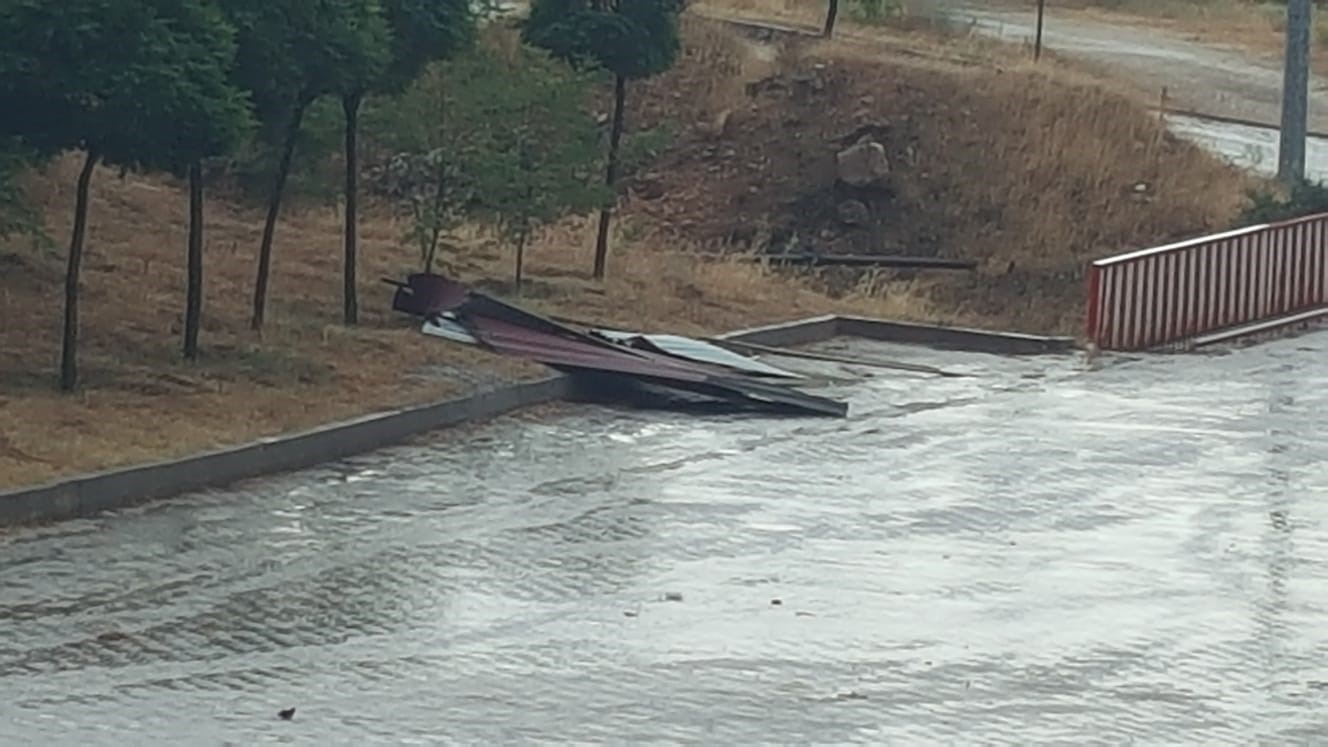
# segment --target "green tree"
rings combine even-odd
[[[60,383],[66,392],[76,387],[80,271],[85,241],[90,181],[99,162],[129,168],[178,170],[184,165],[225,149],[234,135],[233,126],[247,117],[244,99],[226,80],[235,53],[230,29],[219,11],[207,0],[67,0],[58,4],[39,0],[8,0],[0,4],[0,111],[6,111],[0,135],[15,136],[40,153],[77,149],[85,154],[78,180],[65,283],[65,308]]]
[[[485,56],[491,81],[477,80],[466,81],[479,96],[486,90],[505,90],[486,111],[489,121],[472,123],[484,137],[483,142],[471,150],[476,214],[488,220],[515,250],[514,286],[519,294],[522,286],[525,248],[539,228],[568,214],[583,213],[610,203],[613,192],[594,177],[601,160],[598,127],[587,108],[592,80],[560,62],[521,44]]]
[[[556,57],[579,66],[597,66],[614,74],[614,106],[604,184],[611,189],[616,189],[620,149],[624,127],[627,82],[652,76],[670,68],[679,52],[678,14],[681,9],[680,0],[534,0],[529,16],[523,27],[523,38],[531,44],[546,49]],[[596,243],[594,277],[603,279],[606,268],[611,207],[601,210]]]
[[[475,88],[463,83],[484,78],[488,72],[481,56],[470,54],[449,62],[432,65],[398,97],[378,102],[367,111],[368,129],[376,134],[378,144],[395,154],[383,170],[378,190],[391,198],[410,221],[404,238],[419,249],[423,272],[432,273],[439,249],[448,242],[451,232],[462,223],[474,190],[463,167],[480,137],[485,102],[499,100],[489,88],[482,99],[475,95]]]
[[[388,62],[388,28],[379,0],[221,0],[238,33],[238,49],[234,80],[241,88],[250,92],[266,136],[280,140],[282,153],[274,171],[259,254],[251,326],[258,331],[264,322],[275,228],[303,117],[311,104],[321,96],[349,89],[351,81],[372,81]]]
[[[360,110],[365,96],[371,91],[398,93],[419,76],[429,62],[449,56],[464,47],[474,38],[476,15],[471,0],[382,0],[389,33],[388,61],[380,70],[366,70],[368,77],[348,77],[341,92],[341,100],[344,116],[345,190],[343,293],[343,321],[352,326],[358,322],[357,276],[359,151],[358,142]]]

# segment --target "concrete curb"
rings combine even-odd
[[[398,443],[416,435],[465,422],[489,419],[523,407],[568,399],[573,393],[572,381],[562,375],[421,406],[390,411],[184,458],[80,476],[40,486],[0,492],[0,527],[49,522],[99,513],[238,481],[305,468]],[[770,346],[797,346],[849,335],[878,340],[1008,354],[1063,352],[1074,347],[1070,338],[1051,338],[866,319],[823,316],[724,334],[721,338]]]
[[[826,315],[786,323],[776,324],[736,331],[716,336],[715,338],[768,346],[786,347],[816,343],[828,340],[840,334],[839,317],[832,315]]]
[[[1077,349],[1077,342],[1072,337],[1050,337],[942,326],[889,321],[857,317],[838,317],[837,331],[839,335],[859,337],[881,341],[1008,355],[1033,355],[1067,353]]]
[[[1162,349],[1176,349],[1184,351],[1220,344],[1251,344],[1262,341],[1297,335],[1313,327],[1319,326],[1328,320],[1328,307],[1321,307],[1292,314],[1259,321],[1202,335],[1180,344],[1169,346]]]
[[[88,515],[256,477],[305,468],[393,444],[420,433],[465,422],[494,417],[518,408],[560,400],[569,390],[567,378],[558,376],[427,405],[386,412],[180,459],[85,475],[33,488],[0,493],[0,527],[54,521]]]

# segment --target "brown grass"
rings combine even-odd
[[[711,15],[738,16],[797,24],[820,29],[824,22],[827,4],[823,2],[809,2],[805,0],[692,0],[688,8],[695,12]]]
[[[591,226],[572,220],[547,232],[529,251],[527,303],[537,310],[632,328],[699,333],[834,312],[1036,330],[1072,330],[1081,304],[1076,269],[1092,254],[1218,226],[1233,205],[1237,179],[1192,148],[1171,142],[1131,102],[1082,82],[1020,69],[978,70],[943,60],[952,54],[932,41],[848,42],[786,50],[779,59],[700,20],[688,22],[689,51],[675,71],[633,91],[633,122],[640,127],[670,116],[690,125],[659,167],[674,188],[659,201],[629,197],[618,225],[608,282],[589,281]],[[377,278],[399,277],[419,266],[415,252],[400,241],[404,226],[371,207],[362,224],[362,327],[349,331],[340,325],[340,215],[325,209],[287,211],[277,234],[268,327],[260,339],[246,329],[261,214],[217,199],[210,200],[203,361],[188,366],[177,359],[183,290],[184,194],[173,180],[100,171],[94,183],[88,252],[83,279],[82,392],[68,397],[52,391],[60,330],[63,251],[0,243],[0,486],[23,485],[80,472],[181,455],[391,407],[463,393],[482,382],[536,376],[542,369],[422,338],[414,324],[389,312],[390,292]],[[760,220],[780,220],[774,206],[823,188],[828,132],[850,129],[859,121],[889,121],[901,138],[890,143],[895,161],[910,144],[922,159],[899,175],[898,237],[935,233],[946,252],[983,258],[983,273],[962,279],[910,279],[884,274],[859,279],[781,274],[738,259],[704,259],[691,248],[711,243],[708,226],[722,214],[762,213]],[[749,99],[745,84],[823,63],[832,71],[827,97],[801,104]],[[55,241],[67,241],[76,161],[67,158],[30,181]],[[506,249],[476,234],[456,259],[464,279],[502,292],[511,267]],[[771,176],[734,170],[705,150],[718,142],[777,161],[791,154],[816,166]],[[788,123],[788,116],[821,122],[825,132]],[[1146,199],[1134,198],[1131,185],[1149,181]]]
[[[719,246],[738,237],[753,237],[756,244],[791,236],[828,252],[917,254],[976,258],[983,262],[979,275],[932,275],[916,280],[886,273],[871,280],[872,289],[919,299],[945,317],[1033,331],[1072,333],[1078,330],[1084,266],[1089,259],[1230,226],[1243,201],[1248,178],[1193,145],[1171,137],[1124,86],[1115,86],[1063,64],[1032,65],[1021,56],[1001,57],[976,66],[936,39],[896,35],[887,46],[856,36],[832,41],[793,41],[783,44],[771,76],[749,93],[725,100],[725,128],[697,127],[655,168],[666,199],[635,199],[633,207],[692,241]],[[894,170],[888,189],[870,198],[877,221],[869,230],[847,230],[838,222],[837,205],[853,196],[836,183],[834,159],[846,136],[866,129],[885,146]],[[665,78],[650,93],[667,98],[672,83]]]
[[[267,328],[260,339],[247,330],[254,250],[262,216],[215,202],[210,206],[203,361],[193,365],[180,362],[177,351],[182,300],[183,195],[177,184],[157,179],[99,171],[94,186],[87,262],[83,278],[82,390],[71,397],[53,391],[61,315],[62,252],[44,252],[21,244],[0,252],[0,478],[0,488],[29,484],[73,473],[183,455],[388,408],[461,394],[479,384],[542,375],[545,369],[422,338],[415,325],[390,313],[390,288],[376,282],[380,276],[399,277],[418,266],[414,252],[397,241],[402,227],[383,214],[371,215],[363,225],[362,328],[349,330],[338,325],[340,216],[331,210],[292,211],[279,227]],[[629,242],[620,230],[609,282],[589,282],[591,226],[574,221],[549,231],[529,252],[529,306],[549,312],[629,327],[705,332],[838,310],[862,313],[903,312],[895,301],[832,301],[797,280],[735,262],[706,262],[638,236]],[[33,180],[55,237],[67,237],[74,163],[66,160]],[[510,269],[506,251],[479,236],[468,244],[462,263],[465,278],[503,292]]]

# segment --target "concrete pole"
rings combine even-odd
[[[1039,61],[1042,49],[1045,7],[1046,0],[1038,0],[1036,27],[1035,52],[1035,61]]]
[[[1311,0],[1287,0],[1286,49],[1284,76],[1284,86],[1278,159],[1278,179],[1288,186],[1303,182],[1305,173],[1308,101],[1309,57],[1311,21]]]

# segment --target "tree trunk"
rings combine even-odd
[[[830,38],[833,34],[834,29],[839,9],[839,0],[829,0],[829,5],[823,33],[823,37]]]
[[[74,222],[70,244],[65,282],[65,307],[60,376],[60,388],[69,393],[76,388],[78,376],[77,363],[79,283],[85,239],[90,180],[100,155],[94,150],[89,150],[77,182]]]
[[[527,242],[527,232],[523,231],[517,236],[516,254],[514,283],[515,289],[515,293],[518,297],[522,294],[523,278],[524,254],[525,246]]]
[[[342,103],[345,121],[345,215],[343,320],[346,325],[357,325],[358,319],[357,270],[358,192],[358,116],[363,94],[355,93],[343,97]]]
[[[620,146],[624,127],[626,88],[626,79],[619,74],[615,80],[615,96],[613,120],[611,129],[610,148],[606,171],[606,184],[609,188],[615,206],[617,199],[616,186]],[[594,279],[601,279],[605,277],[610,222],[613,210],[612,205],[601,210],[599,223],[594,264]]]
[[[195,161],[189,167],[189,222],[187,248],[187,293],[183,348],[184,357],[188,360],[198,359],[198,342],[203,296],[203,234],[204,226],[203,203],[203,179],[201,162]]]
[[[293,111],[286,133],[281,157],[269,199],[268,210],[260,246],[259,261],[255,290],[251,328],[260,331],[264,322],[267,291],[270,271],[272,245],[282,197],[290,168],[303,114],[308,103],[301,103]]]

